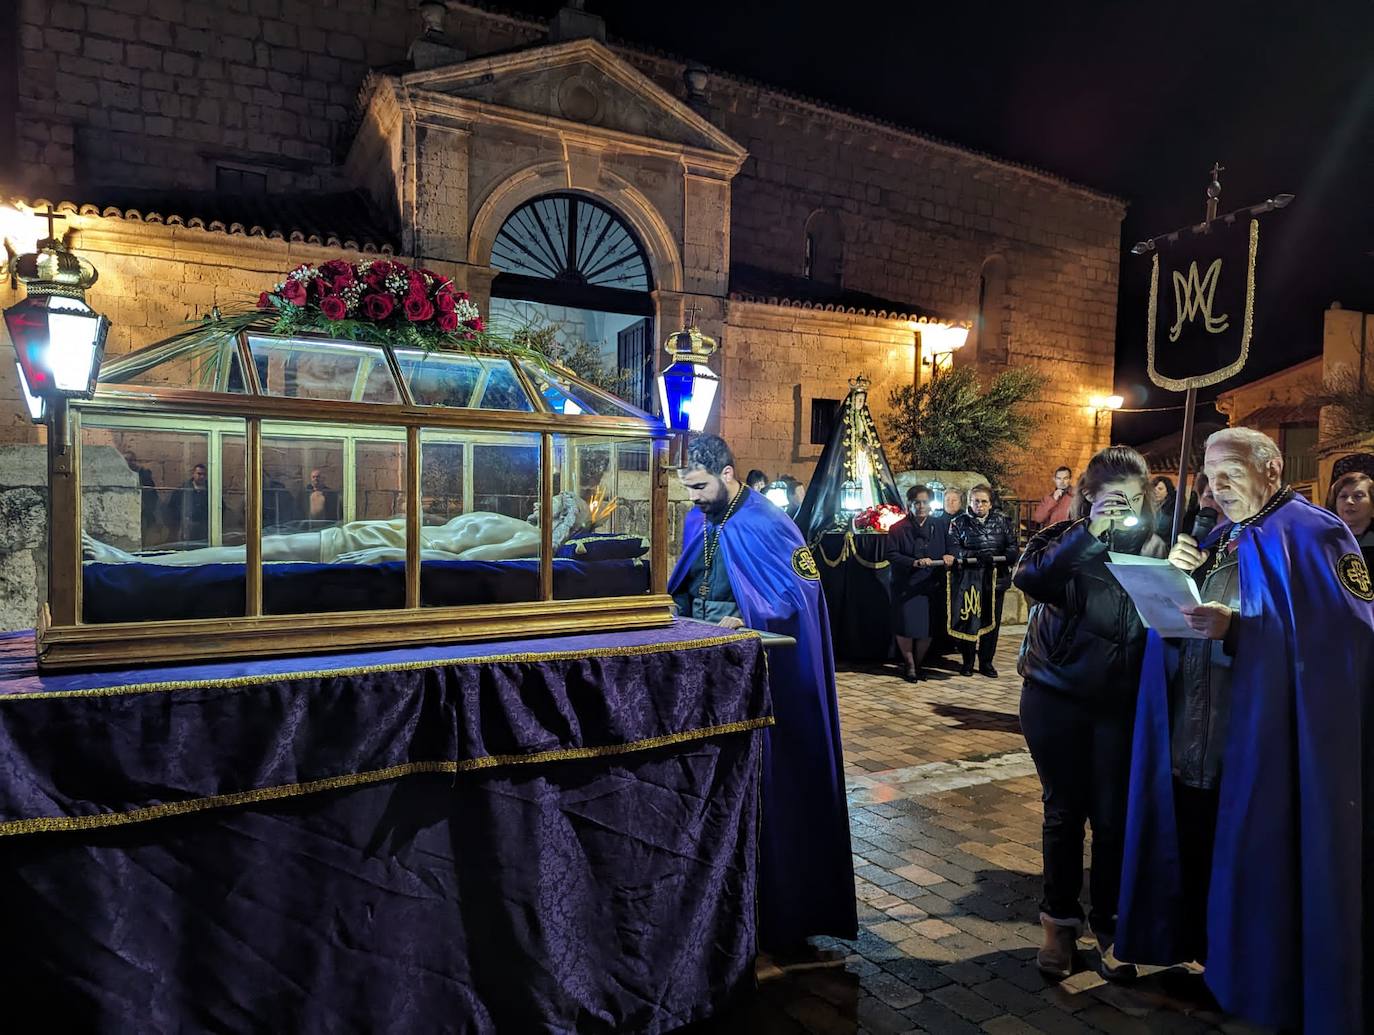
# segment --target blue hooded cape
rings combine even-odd
[[[837,701],[827,613],[815,562],[790,517],[762,496],[751,492],[720,530],[718,557],[723,560],[741,617],[747,627],[795,637],[797,647],[769,649],[769,674],[776,724],[764,732],[759,883],[760,943],[766,948],[783,948],[814,934],[856,938],[857,916]],[[703,549],[704,515],[694,507],[684,520],[684,551],[669,580],[669,593],[678,593],[695,556]]]
[[[1206,983],[1226,1011],[1263,1025],[1332,1035],[1365,1032],[1362,987],[1367,964],[1362,951],[1369,929],[1370,897],[1363,886],[1368,834],[1364,809],[1369,790],[1370,707],[1374,675],[1374,594],[1352,533],[1335,516],[1297,496],[1240,533],[1237,542],[1241,597],[1232,683],[1231,718],[1224,750],[1207,917]],[[1173,797],[1165,643],[1150,633],[1138,702],[1116,950],[1121,959],[1162,966],[1183,962],[1180,863]]]

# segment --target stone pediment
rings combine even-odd
[[[460,109],[467,106],[532,117],[551,127],[592,129],[653,142],[677,149],[716,156],[738,166],[747,155],[746,150],[685,104],[597,42],[583,39],[467,61],[457,65],[408,74],[403,79],[413,98],[418,90],[429,94],[432,102],[448,99]]]

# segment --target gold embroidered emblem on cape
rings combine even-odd
[[[803,579],[810,581],[820,581],[820,574],[815,559],[810,549],[804,545],[796,549],[792,556],[792,567],[795,573]]]
[[[1374,586],[1368,569],[1361,555],[1354,553],[1347,553],[1341,557],[1337,563],[1337,575],[1342,585],[1357,598],[1366,601],[1374,601]]]

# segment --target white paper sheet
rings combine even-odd
[[[1133,601],[1143,622],[1164,637],[1205,639],[1188,625],[1180,610],[1201,602],[1196,585],[1192,577],[1163,559],[1118,556],[1114,553],[1107,567]]]

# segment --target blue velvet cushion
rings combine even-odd
[[[84,563],[83,622],[92,623],[214,618],[243,615],[245,589],[243,564],[221,563],[179,568],[146,563]],[[276,562],[264,565],[263,608],[266,615],[402,608],[405,600],[404,561],[359,565]],[[534,559],[501,561],[425,560],[421,573],[421,598],[424,606],[455,606],[537,600],[539,596],[539,564]],[[628,557],[595,564],[585,557],[556,560],[554,567],[554,598],[560,600],[643,594],[650,591],[649,565]]]
[[[565,541],[556,552],[555,557],[591,561],[633,559],[641,557],[649,551],[648,543],[638,535],[611,533],[593,533],[581,534]]]

